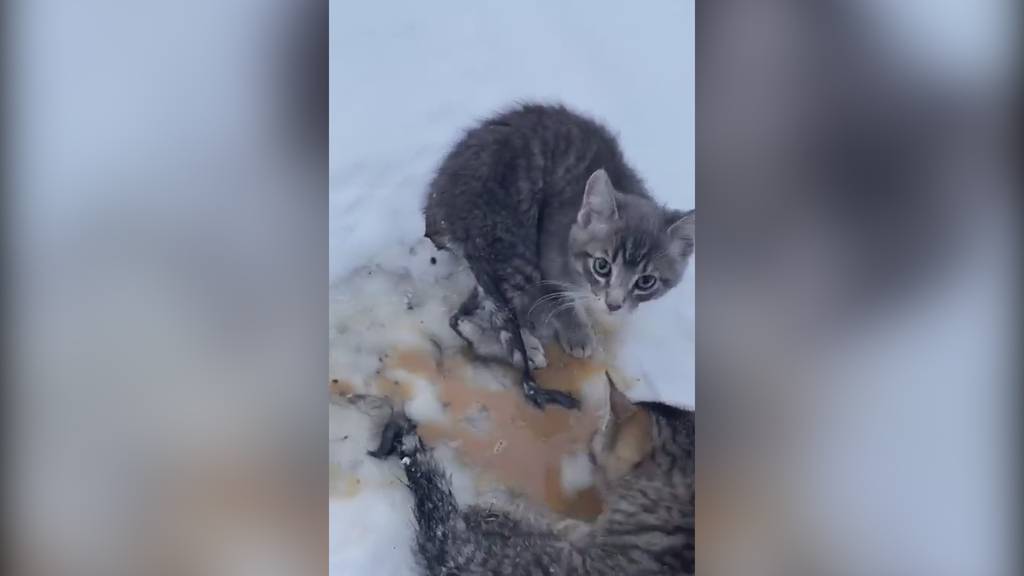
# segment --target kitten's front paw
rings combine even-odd
[[[596,347],[596,342],[595,337],[591,329],[586,326],[576,326],[568,329],[564,328],[558,329],[558,339],[563,349],[569,354],[577,358],[590,358]]]

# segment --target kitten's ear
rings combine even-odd
[[[586,184],[583,199],[578,215],[579,224],[586,227],[595,222],[606,222],[616,219],[618,215],[615,199],[615,191],[609,177],[604,169],[598,169],[589,178]]]
[[[695,243],[695,210],[684,212],[673,211],[668,216],[669,225],[667,232],[671,240],[674,251],[681,257],[688,257],[693,251]]]

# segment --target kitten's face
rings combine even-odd
[[[613,313],[621,309],[631,311],[643,302],[656,299],[676,285],[681,279],[694,246],[694,211],[684,212],[666,210],[646,198],[616,193],[604,170],[598,170],[589,179],[577,220],[570,231],[569,244],[570,257],[576,270],[587,282],[592,293]]]

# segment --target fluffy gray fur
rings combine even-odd
[[[661,404],[642,403],[635,405],[650,414],[651,453],[605,487],[605,511],[592,523],[560,519],[523,507],[504,508],[471,506],[460,510],[453,496],[450,479],[427,447],[422,444],[408,420],[400,417],[391,420],[385,428],[380,447],[370,454],[381,458],[393,454],[400,455],[414,499],[414,514],[417,525],[416,550],[424,572],[431,576],[451,575],[472,576],[568,576],[677,575],[694,573],[694,413]]]
[[[524,394],[539,407],[551,402],[575,408],[576,400],[564,393],[537,388],[529,371],[546,365],[540,340],[556,338],[567,352],[580,358],[592,355],[596,341],[582,304],[595,299],[611,312],[634,310],[640,303],[660,297],[680,281],[694,247],[694,213],[666,209],[652,199],[640,177],[627,163],[614,136],[602,125],[561,106],[522,105],[489,119],[468,131],[444,160],[430,186],[425,208],[426,235],[438,247],[460,253],[467,261],[479,285],[451,320],[452,327],[480,356],[509,361],[523,368]]]

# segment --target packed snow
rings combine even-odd
[[[619,137],[626,154],[660,201],[679,209],[694,207],[693,50],[693,4],[668,0],[638,3],[546,2],[537,0],[512,3],[402,3],[335,3],[331,5],[330,238],[330,373],[344,392],[369,392],[380,378],[392,383],[406,400],[406,412],[419,422],[442,422],[446,409],[430,379],[386,358],[395,349],[423,355],[450,354],[462,345],[446,320],[472,286],[472,278],[456,258],[436,251],[423,237],[422,200],[433,171],[466,126],[516,101],[560,102],[603,120]],[[411,503],[398,464],[366,458],[378,432],[371,418],[340,401],[330,404],[330,571],[331,575],[413,574]],[[633,399],[655,399],[691,407],[694,403],[694,278],[697,265],[693,260],[682,284],[658,301],[642,305],[624,327],[614,353],[616,369],[637,383],[627,391]],[[474,470],[460,461],[453,447],[442,446],[437,452],[452,475],[457,498],[464,504],[484,498]],[[561,485],[568,491],[585,490],[592,481],[585,459],[568,455],[562,463]],[[509,386],[499,369],[471,364],[465,367],[474,386],[497,391]],[[596,402],[584,387],[584,404]],[[487,426],[486,412],[473,426]]]

